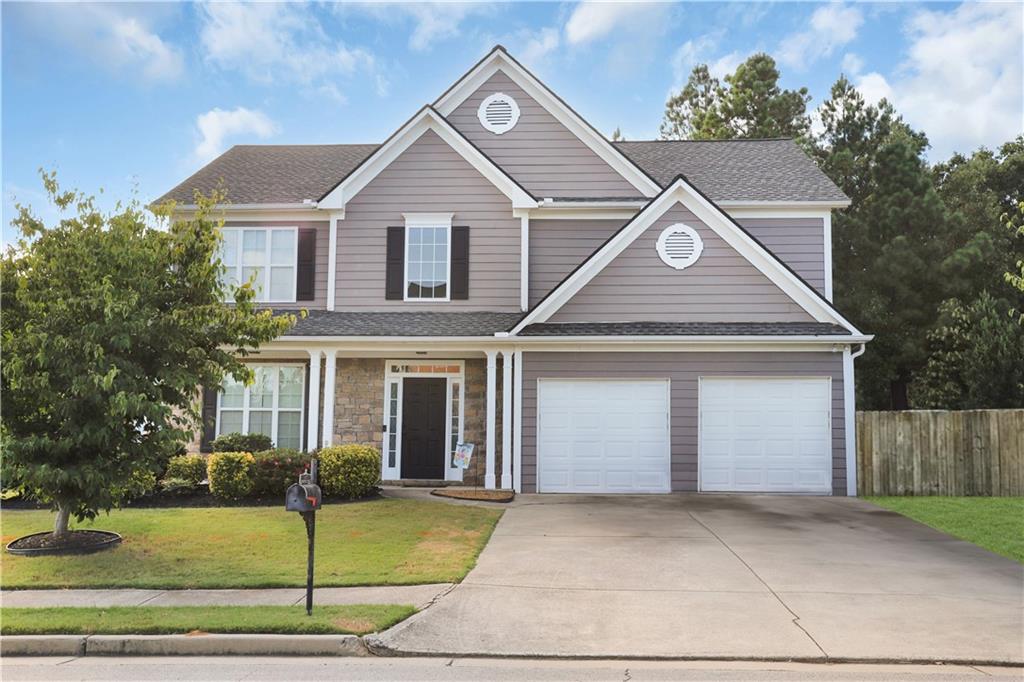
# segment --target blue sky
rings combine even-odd
[[[840,72],[845,72],[872,100],[888,96],[912,124],[929,134],[933,161],[984,144],[992,147],[1022,132],[1024,16],[1020,3],[609,3],[235,4],[139,3],[82,4],[5,2],[2,6],[2,134],[4,242],[13,238],[9,224],[15,200],[32,205],[47,218],[37,168],[57,169],[62,184],[95,194],[102,188],[105,206],[135,190],[144,201],[155,198],[235,143],[332,143],[381,141],[424,103],[431,101],[499,41],[606,135],[619,126],[628,139],[656,138],[666,96],[681,85],[695,63],[705,62],[721,75],[755,51],[767,51],[778,60],[784,87],[808,86],[817,107]]]

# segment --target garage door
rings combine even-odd
[[[700,381],[700,433],[699,452],[700,490],[707,491],[787,492],[830,493],[832,477],[830,406],[830,381],[826,378],[744,379],[703,377]]]
[[[669,399],[669,382],[665,380],[558,380],[540,379],[538,390],[538,491],[543,492],[609,493],[661,493],[670,491]]]

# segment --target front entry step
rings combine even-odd
[[[398,480],[383,480],[381,484],[386,486],[407,487],[422,487],[426,488],[443,487],[454,485],[462,485],[462,482],[457,481],[434,479],[400,479]]]

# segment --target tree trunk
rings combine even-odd
[[[890,382],[891,406],[891,410],[905,410],[909,409],[908,391],[908,382],[904,379],[900,378]]]
[[[56,540],[65,540],[69,534],[70,506],[65,503],[58,503],[58,510],[56,516],[54,530],[54,536]]]

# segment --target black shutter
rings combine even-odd
[[[404,296],[405,238],[405,226],[389,226],[387,230],[386,263],[386,300],[403,300]]]
[[[217,399],[218,390],[215,388],[204,388],[203,392],[201,413],[202,423],[200,446],[200,451],[205,453],[212,452],[212,442],[216,436],[216,421]]]
[[[297,261],[297,276],[296,299],[300,301],[309,301],[314,300],[316,247],[316,228],[303,228],[298,230]]]
[[[455,300],[465,300],[469,298],[469,226],[452,226],[451,262],[451,292],[450,299]]]

